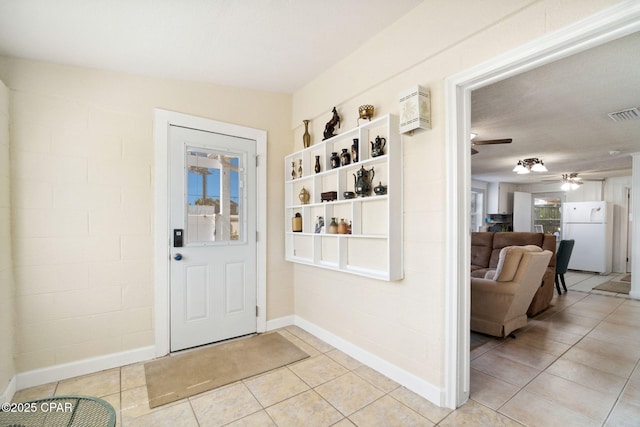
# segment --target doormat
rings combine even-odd
[[[168,356],[144,364],[150,409],[152,408],[244,379],[310,357],[307,354],[278,333],[269,333],[197,350],[175,356]]]
[[[631,282],[631,274],[629,274],[620,279],[620,281],[625,282]]]
[[[625,294],[629,294],[631,284],[628,282],[619,282],[609,281],[597,286],[592,289],[594,290],[598,290],[617,293]]]

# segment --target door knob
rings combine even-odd
[[[182,259],[182,255],[180,253],[176,253],[174,256],[174,259],[178,261],[180,261]]]

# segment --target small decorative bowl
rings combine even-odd
[[[387,186],[380,183],[378,186],[374,187],[374,193],[377,195],[383,195],[387,194]]]
[[[350,199],[355,198],[355,193],[351,191],[347,191],[343,192],[343,197],[346,199]]]
[[[371,120],[372,117],[374,113],[374,107],[371,105],[361,105],[359,108],[359,117],[360,119],[364,119]]]

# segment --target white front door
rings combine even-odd
[[[175,351],[256,332],[256,229],[256,141],[222,134],[191,129],[172,125],[169,129],[169,224],[171,240],[170,289],[170,350]]]

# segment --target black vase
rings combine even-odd
[[[337,152],[332,152],[330,159],[330,165],[332,169],[340,166],[340,158]]]
[[[321,170],[320,160],[320,156],[318,155],[316,155],[315,158],[315,165],[314,167],[315,173],[319,173]]]
[[[353,163],[357,163],[358,161],[358,157],[359,139],[354,137],[353,142],[353,143],[351,147],[351,159]]]
[[[348,151],[348,149],[344,148],[341,153],[340,156],[340,163],[342,167],[351,163],[351,156]]]

